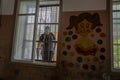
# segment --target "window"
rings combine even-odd
[[[120,69],[120,0],[113,0],[113,4],[112,8],[113,6],[112,10],[113,14],[112,13],[113,17],[112,15],[113,21],[112,20],[113,24],[113,42],[112,40],[113,48],[113,58],[112,56],[113,61],[112,59],[113,64],[112,68],[115,69]]]
[[[14,39],[14,43],[12,59],[14,61],[20,61],[36,63],[46,63],[55,64],[57,59],[57,51],[58,39],[59,19],[60,5],[60,1],[58,0],[20,0],[18,3],[18,8],[17,12],[16,23]],[[50,32],[45,32],[45,31],[49,31]]]

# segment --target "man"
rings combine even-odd
[[[55,38],[54,34],[51,32],[50,33],[50,28],[47,26],[46,26],[43,34],[39,37],[38,47],[39,48],[37,49],[42,48],[41,52],[43,61],[52,61],[53,56],[54,54],[55,46],[54,42]]]

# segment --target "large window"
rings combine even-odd
[[[112,9],[113,15],[112,13],[113,17],[112,15],[113,20],[112,18],[113,22],[113,42],[112,40],[113,44],[113,55],[112,60],[113,58],[112,62],[113,60],[113,69],[120,69],[120,0],[113,0],[113,4]]]
[[[13,61],[20,61],[36,63],[40,63],[55,64],[57,59],[58,37],[59,22],[60,2],[59,0],[19,0],[18,4],[18,8],[16,16],[16,23],[14,39],[13,53],[12,58]]]

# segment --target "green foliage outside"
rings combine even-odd
[[[115,39],[113,42],[113,58],[114,68],[119,69],[120,69],[120,39],[115,40],[117,39]]]

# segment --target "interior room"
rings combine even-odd
[[[120,0],[0,0],[0,80],[120,80],[120,75],[119,77],[120,69],[120,39],[120,9]]]

